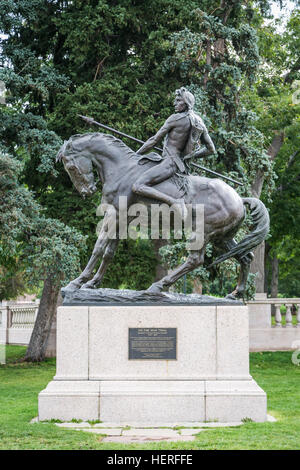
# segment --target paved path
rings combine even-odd
[[[56,423],[57,426],[62,428],[88,432],[93,434],[97,434],[103,437],[102,442],[111,442],[128,444],[129,443],[141,443],[165,441],[167,442],[188,441],[193,441],[196,435],[210,428],[239,426],[243,424],[242,422],[228,423],[183,423],[180,427],[173,423],[159,423],[149,426],[149,424],[144,426],[140,424],[137,426],[122,425],[114,423],[101,423],[91,424],[87,422],[83,422],[77,423],[73,422],[65,423]]]
[[[55,423],[60,428],[82,431],[103,436],[102,442],[111,442],[128,444],[129,443],[141,443],[165,441],[167,442],[186,441],[190,441],[194,440],[196,435],[204,431],[212,428],[227,427],[234,427],[243,425],[243,422],[220,423],[218,422],[195,422],[173,423],[156,423],[149,425],[149,423],[110,423],[67,422]],[[267,421],[272,422],[277,421],[272,415],[267,415]],[[39,423],[38,418],[33,418],[30,423]]]

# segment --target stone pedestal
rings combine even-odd
[[[249,346],[248,307],[242,306],[81,306],[59,307],[57,317],[57,375],[39,395],[39,420],[59,419],[65,421],[77,419],[128,424],[167,422],[171,423],[209,421],[232,422],[248,418],[260,422],[266,420],[266,395],[249,374]],[[129,328],[177,328],[176,360],[154,359],[129,359],[128,345]]]

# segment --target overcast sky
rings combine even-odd
[[[295,6],[295,2],[289,0],[285,2],[285,4],[284,8],[280,9],[278,3],[272,3],[271,10],[273,15],[275,19],[278,19],[282,18],[282,21],[280,25],[277,25],[277,28],[276,28],[278,32],[283,32],[285,28],[286,23],[291,13]],[[269,23],[273,20],[266,20],[266,23]]]
[[[292,10],[294,7],[294,2],[290,1],[286,1],[286,6],[282,9],[281,10],[278,4],[273,2],[272,7],[271,5],[272,12],[275,18],[277,18],[283,15],[289,15],[289,14]]]

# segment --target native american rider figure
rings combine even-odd
[[[175,199],[154,188],[155,185],[171,177],[177,173],[182,174],[187,173],[186,162],[188,158],[197,157],[201,157],[215,153],[215,148],[202,119],[193,110],[195,100],[194,95],[182,87],[176,91],[174,103],[175,113],[170,116],[156,134],[144,143],[137,153],[142,154],[146,153],[164,138],[162,161],[158,164],[145,171],[142,176],[137,179],[132,189],[138,194],[151,198],[157,199],[169,205],[179,205],[181,209],[183,217],[188,213],[183,199]],[[206,146],[202,148],[197,147],[200,140]]]

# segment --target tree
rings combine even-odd
[[[277,178],[272,192],[263,189],[264,179],[264,171],[258,171],[252,185],[253,193],[267,201],[270,209],[271,228],[270,237],[266,244],[265,260],[261,246],[255,269],[261,272],[266,271],[265,287],[262,291],[268,291],[273,296],[277,296],[279,270],[278,261],[280,257],[286,258],[284,245],[289,246],[291,237],[297,245],[299,238],[299,212],[297,204],[299,172],[298,163],[300,106],[293,99],[293,84],[287,77],[298,77],[295,65],[297,61],[296,49],[298,40],[299,18],[299,8],[292,13],[283,34],[278,32],[273,22],[263,26],[259,33],[259,46],[263,62],[254,88],[244,98],[249,106],[250,102],[259,117],[256,124],[257,128],[264,134],[266,142],[269,146],[268,153],[269,157],[272,162]],[[271,284],[268,290],[268,280]],[[293,295],[298,295],[296,290]]]
[[[276,176],[274,171],[277,167],[276,159],[281,157],[280,153],[283,149],[284,140],[291,138],[291,130],[297,124],[298,108],[292,107],[291,98],[292,94],[291,87],[287,85],[287,77],[292,77],[285,72],[290,69],[293,77],[297,77],[296,73],[298,61],[297,47],[299,23],[299,11],[294,11],[283,36],[275,31],[274,26],[264,24],[264,15],[259,15],[249,8],[247,12],[252,28],[247,28],[241,21],[240,30],[227,28],[224,38],[225,27],[231,24],[232,2],[220,2],[220,18],[209,18],[207,14],[202,12],[203,23],[207,29],[200,38],[199,33],[187,29],[174,35],[174,42],[177,53],[170,58],[173,65],[177,63],[187,76],[194,70],[195,77],[194,82],[199,84],[198,71],[200,76],[204,74],[203,87],[199,92],[204,108],[210,118],[210,122],[214,128],[214,122],[221,122],[220,131],[214,138],[220,158],[220,147],[227,149],[222,157],[227,170],[237,170],[243,177],[243,170],[247,172],[245,184],[246,190],[255,197],[263,197],[271,209],[271,218],[278,219],[288,228],[284,215],[272,210],[271,199],[273,195],[282,199],[274,180]],[[252,265],[252,272],[257,274],[255,281],[257,292],[265,292],[265,266],[264,243],[255,250],[255,259]],[[223,286],[228,274],[210,273],[210,285],[212,275],[221,278]],[[293,144],[289,143],[291,153],[295,152],[297,145],[294,132]],[[274,279],[276,283],[276,255],[273,248]],[[277,230],[278,237],[282,240],[282,233],[274,223],[271,233]],[[218,159],[213,163],[211,156],[206,165],[212,164],[220,169]],[[235,46],[239,36],[238,47],[233,58],[230,52]],[[248,69],[242,65],[243,51],[245,62],[249,63]],[[243,50],[243,46],[250,49],[249,57]],[[248,42],[242,35],[248,30]],[[297,185],[298,173],[292,179]],[[231,86],[229,79],[240,86]],[[244,111],[251,108],[256,114]],[[235,15],[234,26],[239,26]],[[226,155],[230,155],[231,161],[226,160]],[[224,288],[218,285],[218,293]],[[208,283],[205,275],[202,282]],[[211,90],[206,95],[206,89]],[[221,76],[222,80],[215,80]],[[247,84],[251,85],[247,91]]]
[[[54,169],[54,156],[61,143],[61,138],[87,129],[77,117],[78,111],[96,115],[93,109],[101,109],[105,116],[104,121],[111,124],[121,110],[120,118],[126,122],[131,115],[131,125],[136,119],[135,112],[138,106],[134,97],[131,104],[123,109],[124,103],[130,94],[127,88],[130,77],[125,75],[122,85],[119,84],[120,72],[124,70],[124,59],[129,59],[126,49],[119,70],[112,68],[121,60],[116,51],[120,47],[124,48],[124,36],[130,34],[133,41],[136,33],[131,31],[133,18],[139,23],[138,10],[134,15],[131,7],[128,11],[128,1],[122,7],[105,2],[49,2],[35,0],[31,2],[16,2],[4,1],[0,15],[0,28],[9,36],[1,42],[3,62],[10,65],[1,71],[9,95],[7,99],[10,109],[1,108],[3,125],[0,131],[1,140],[10,151],[26,161],[24,169],[23,180],[36,194],[40,203],[45,207],[48,215],[59,219],[89,235],[88,241],[89,253],[96,239],[96,208],[100,201],[100,194],[96,195],[89,204],[81,200],[62,168]],[[110,74],[101,88],[95,80],[92,66],[78,63],[79,58],[87,56],[89,65],[94,58],[96,64],[95,50],[107,47],[107,33],[115,38],[114,53],[111,57]],[[151,18],[150,24],[146,31],[140,30],[140,36],[147,40],[149,29],[155,24],[148,7],[140,5],[140,10],[148,16],[142,20],[146,23]],[[109,102],[105,104],[98,99],[113,90],[115,84],[115,97],[110,97],[116,108],[109,114]],[[78,41],[84,31],[92,31],[97,23],[101,23],[96,48],[94,38],[89,32],[84,41]],[[150,104],[147,87],[141,87],[142,95],[138,89],[138,94]],[[118,251],[123,258],[127,253],[125,244]],[[137,83],[132,73],[132,91]],[[117,107],[117,89],[120,93],[120,100]],[[83,105],[89,101],[89,112]],[[157,94],[157,102],[164,93]],[[153,253],[153,249],[149,245],[147,249]],[[121,38],[116,34],[121,29]],[[108,272],[107,276],[111,278],[112,272]],[[136,76],[141,76],[141,69]],[[83,258],[82,265],[87,261]],[[158,16],[159,9],[155,9]],[[83,24],[87,24],[83,31]]]
[[[209,156],[205,162],[206,166],[242,179],[245,187],[238,191],[243,195],[250,195],[259,171],[263,173],[264,181],[270,189],[273,185],[274,175],[271,161],[265,149],[265,137],[255,126],[256,116],[248,105],[247,109],[242,102],[243,90],[247,87],[253,85],[258,71],[260,61],[257,35],[254,26],[261,24],[263,16],[258,14],[250,1],[244,10],[242,1],[225,2],[221,1],[209,14],[207,9],[199,7],[192,11],[193,18],[184,29],[170,36],[169,55],[164,61],[164,66],[169,72],[178,74],[185,83],[189,83],[189,88],[197,96],[199,112],[203,115],[208,127],[212,129],[212,134],[217,150],[217,156]],[[210,273],[210,284],[214,276],[227,278],[222,267]],[[227,270],[235,271],[235,265],[227,262]],[[203,280],[207,286],[207,273],[201,269]],[[261,2],[262,11],[267,6],[268,2]],[[181,251],[175,250],[177,257]]]
[[[126,0],[76,0],[72,1],[18,0],[1,0],[0,29],[8,36],[0,41],[3,67],[0,77],[6,84],[9,107],[0,109],[2,123],[0,137],[5,147],[24,161],[23,181],[33,190],[48,216],[56,218],[88,234],[89,252],[95,240],[96,220],[92,213],[99,203],[99,194],[92,199],[90,205],[82,202],[62,169],[54,167],[54,155],[62,140],[73,134],[86,131],[86,125],[76,116],[80,113],[93,116],[98,120],[144,140],[156,130],[172,111],[173,92],[181,85],[186,85],[196,96],[199,110],[209,128],[218,150],[217,156],[208,157],[203,164],[241,179],[245,183],[241,195],[251,195],[251,186],[259,171],[263,172],[265,190],[271,192],[274,182],[273,164],[267,152],[269,142],[257,126],[251,103],[246,103],[244,96],[247,89],[255,83],[260,63],[258,35],[265,18],[270,16],[270,1],[214,0],[150,0],[146,2]],[[128,256],[126,243],[119,247],[116,259]],[[105,280],[112,279],[114,271],[112,267],[107,272]],[[295,64],[297,53],[295,48],[293,54]]]
[[[84,249],[85,238],[77,231],[68,227],[62,223],[44,216],[42,208],[36,203],[31,192],[18,182],[18,177],[21,172],[21,165],[16,159],[6,154],[0,153],[0,201],[1,205],[0,222],[0,245],[2,253],[9,253],[11,258],[17,255],[20,268],[28,284],[37,285],[44,282],[43,290],[37,317],[25,358],[32,361],[41,361],[44,356],[53,316],[56,310],[57,298],[62,281],[65,282],[76,275],[79,271],[80,257],[80,251]]]

